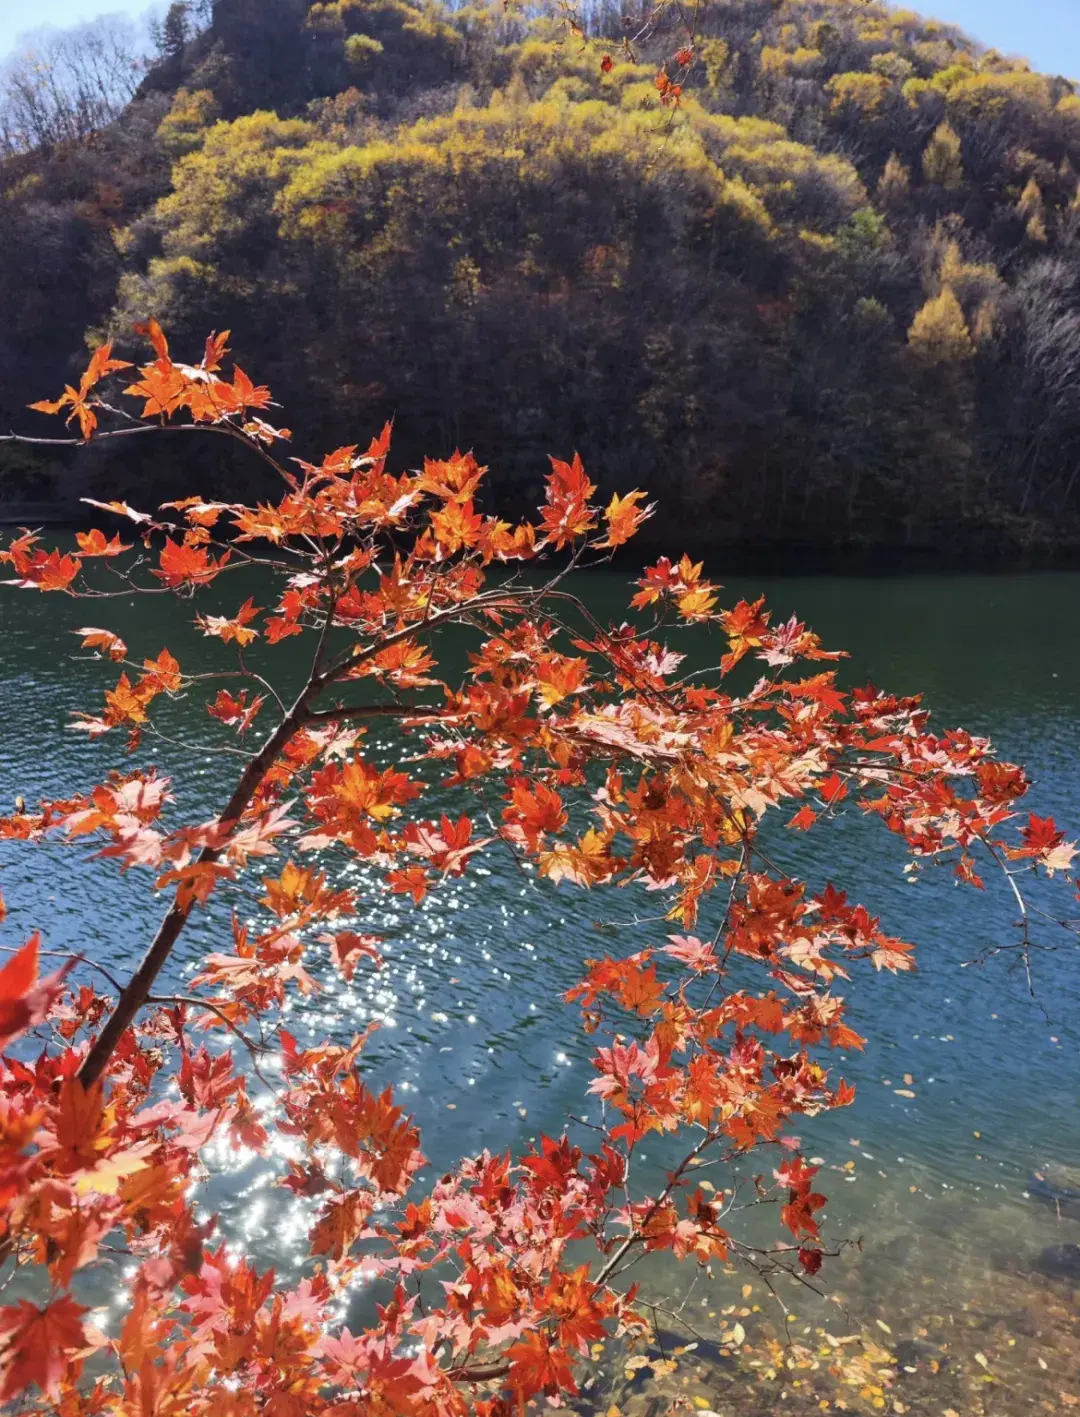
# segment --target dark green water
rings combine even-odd
[[[1021,976],[998,962],[970,965],[985,948],[1013,939],[1013,903],[990,878],[986,894],[955,888],[947,870],[907,885],[897,847],[876,824],[852,820],[819,844],[782,843],[792,866],[822,884],[826,863],[811,853],[828,845],[828,876],[884,917],[887,929],[918,944],[919,974],[893,979],[857,972],[849,991],[856,1025],[871,1038],[865,1053],[842,1060],[842,1073],[859,1086],[854,1108],[804,1125],[805,1150],[826,1162],[832,1233],[864,1236],[864,1250],[837,1262],[828,1279],[850,1306],[851,1321],[934,1309],[949,1317],[999,1309],[1021,1283],[1031,1303],[1072,1304],[1057,1285],[1030,1272],[1044,1245],[1080,1242],[1080,1225],[1024,1198],[1025,1180],[1044,1161],[1080,1165],[1080,951],[1067,948],[1038,958],[1034,1003]],[[626,923],[632,901],[537,886],[501,856],[412,909],[385,895],[359,866],[343,873],[368,901],[363,927],[387,936],[388,968],[346,987],[326,973],[328,992],[295,1008],[289,1025],[302,1039],[383,1022],[366,1056],[375,1079],[392,1081],[421,1124],[425,1150],[437,1168],[481,1147],[517,1147],[586,1110],[590,1046],[561,997],[588,954],[636,949],[651,937]],[[923,691],[939,725],[957,724],[992,735],[1003,755],[1025,762],[1037,782],[1030,805],[1080,835],[1080,575],[1044,575],[838,579],[823,577],[728,582],[725,599],[764,592],[778,618],[795,611],[832,646],[852,652],[844,677],[901,692]],[[191,631],[192,605],[164,596],[86,604],[5,589],[1,600],[0,797],[34,800],[90,785],[123,756],[111,738],[92,743],[64,726],[72,708],[96,709],[113,667],[81,659],[72,629],[90,622],[116,630],[140,658],[168,646],[187,670],[218,663],[214,645]],[[138,871],[124,877],[83,850],[9,846],[0,849],[0,884],[10,908],[5,944],[41,925],[49,947],[77,949],[123,975],[141,952],[161,910]],[[208,1196],[240,1243],[285,1266],[302,1248],[306,1217],[269,1190],[256,1160],[234,1156]],[[204,736],[202,697],[170,706],[163,723],[178,743],[154,742],[139,755],[174,773],[184,819],[203,820],[223,805],[239,760],[181,749]],[[1045,1369],[1031,1346],[1012,1384],[1054,1382],[1071,1363],[1066,1322],[1042,1320]],[[181,984],[205,950],[225,947],[224,909],[201,918],[184,937],[171,982]],[[587,595],[601,617],[617,617],[628,596],[628,576],[594,575]],[[299,674],[292,640],[264,660],[280,680]],[[724,1298],[722,1277],[691,1300],[706,1318]],[[372,740],[393,754],[393,729],[380,729]],[[249,591],[233,582],[226,593],[232,607]],[[685,1275],[657,1281],[678,1293]],[[908,1074],[912,1099],[896,1095]]]

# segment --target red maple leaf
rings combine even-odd
[[[86,1308],[74,1302],[69,1295],[63,1295],[41,1309],[26,1299],[0,1310],[0,1333],[4,1339],[0,1355],[0,1401],[8,1401],[35,1383],[50,1398],[57,1396],[61,1379],[89,1348],[93,1347],[82,1323]]]
[[[0,972],[0,1050],[15,1037],[44,1020],[52,1004],[61,992],[63,981],[74,961],[68,961],[60,970],[43,980],[38,979],[39,932],[35,932],[26,943],[9,961]]]
[[[183,584],[206,584],[213,580],[230,558],[231,553],[227,550],[217,562],[204,547],[175,542],[168,537],[159,559],[160,569],[154,572],[167,586],[177,586]]]

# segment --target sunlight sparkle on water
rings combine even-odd
[[[866,1235],[866,1250],[847,1252],[833,1270],[853,1316],[887,1321],[898,1336],[930,1327],[930,1340],[961,1351],[968,1338],[990,1358],[1000,1310],[1030,1308],[1032,1328],[1015,1352],[1062,1375],[1052,1388],[1075,1390],[1077,1347],[1073,1293],[1035,1269],[1044,1247],[1061,1246],[1066,1222],[1025,1196],[1025,1180],[1046,1160],[1075,1165],[1080,1157],[1075,1078],[1080,973],[1061,956],[1040,961],[1042,993],[1058,1015],[1051,1030],[1009,977],[963,966],[982,930],[1011,917],[925,880],[915,893],[864,848],[866,839],[857,827],[837,833],[830,868],[896,932],[919,945],[920,974],[897,983],[863,975],[851,994],[871,1036],[867,1051],[844,1058],[844,1075],[860,1087],[852,1112],[832,1133],[825,1117],[804,1140],[826,1167],[846,1155],[849,1130],[862,1138],[863,1183],[831,1187],[830,1223],[836,1235]],[[521,1149],[531,1132],[559,1135],[570,1113],[581,1113],[591,1048],[562,997],[598,949],[590,905],[569,890],[537,885],[535,872],[494,856],[434,890],[419,911],[389,896],[377,873],[327,852],[319,867],[358,892],[355,928],[383,935],[384,970],[359,969],[350,985],[339,979],[322,944],[307,941],[311,973],[327,991],[289,1006],[286,1026],[306,1040],[346,1043],[372,1019],[384,1020],[358,1063],[367,1087],[394,1085],[415,1113],[432,1166],[417,1190],[460,1158],[463,1142]],[[1074,824],[1080,813],[1080,578],[997,580],[994,636],[1019,662],[1007,675],[988,648],[985,582],[918,578],[842,583],[826,578],[783,581],[783,601],[803,607],[807,623],[854,652],[859,673],[897,691],[932,686],[936,721],[990,732],[1007,755],[1023,757],[1038,782],[1036,809]],[[272,1131],[268,1162],[215,1136],[211,1159],[221,1177],[198,1188],[200,1220],[219,1212],[218,1242],[293,1281],[303,1275],[317,1198],[298,1198],[272,1183],[286,1156],[303,1156],[296,1142]],[[46,852],[25,867],[24,905],[48,900],[58,944],[66,938],[122,971],[135,962],[123,952],[156,924],[156,903],[145,917],[103,863],[68,858],[69,888],[59,897]],[[36,727],[70,708],[52,666],[66,653],[66,631],[29,596],[4,624],[11,665],[1,760],[12,781],[25,778],[36,762]],[[117,631],[152,652],[188,625],[190,609],[164,598],[154,603],[152,623],[117,605]],[[167,982],[173,988],[196,972],[204,952],[229,946],[229,921],[205,917]],[[188,801],[194,811],[216,811],[220,777],[216,761],[197,781]],[[881,1080],[909,1071],[926,1087],[913,1107],[895,1105]],[[105,1286],[81,1299],[97,1312],[121,1315],[130,1298],[113,1292],[114,1271]],[[625,605],[625,579],[600,575],[598,597],[619,614]],[[369,1294],[342,1296],[342,1313],[366,1321],[379,1288],[368,1278]],[[1029,1390],[1028,1378],[1016,1368],[992,1395],[1006,1417],[1007,1392]],[[48,773],[85,770],[75,745],[61,745]],[[626,949],[657,945],[656,932],[626,922]],[[1052,692],[1033,687],[1050,654],[1062,675]],[[377,752],[388,763],[398,756],[390,732],[378,736]],[[260,1068],[273,1083],[281,1077],[282,1057],[260,1058]],[[926,1290],[932,1284],[942,1332],[927,1321]],[[261,912],[243,900],[237,914],[258,931]],[[751,599],[768,585],[730,585],[728,590]],[[1053,602],[1052,640],[1035,632]],[[664,1165],[659,1138],[641,1163]],[[259,1113],[274,1104],[249,1080]],[[979,1159],[969,1156],[972,1129],[981,1132]],[[935,1380],[943,1394],[950,1379],[945,1363]],[[911,1414],[945,1410],[943,1400]],[[935,1036],[947,1016],[953,1032]]]

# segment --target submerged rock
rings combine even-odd
[[[1034,1172],[1027,1183],[1027,1192],[1029,1196],[1053,1207],[1061,1214],[1080,1216],[1080,1168],[1057,1165],[1047,1165]]]
[[[1065,1279],[1080,1283],[1080,1246],[1071,1242],[1057,1245],[1048,1246],[1042,1251],[1036,1266],[1039,1272],[1050,1277]]]
[[[893,1356],[900,1371],[908,1373],[935,1358],[940,1361],[942,1354],[941,1349],[931,1343],[908,1337],[893,1344]]]

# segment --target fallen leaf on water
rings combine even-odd
[[[984,1368],[988,1368],[988,1361],[985,1356],[985,1355],[980,1352],[976,1352],[973,1357],[977,1363]]]
[[[911,1086],[914,1080],[912,1075],[909,1073],[905,1073],[903,1076],[903,1080],[906,1085]]]
[[[915,1092],[908,1088],[895,1088],[894,1093],[899,1096],[906,1098],[913,1098],[916,1096]]]
[[[885,1332],[891,1334],[892,1331],[889,1325],[885,1321],[878,1319],[875,1321],[880,1329]]]

